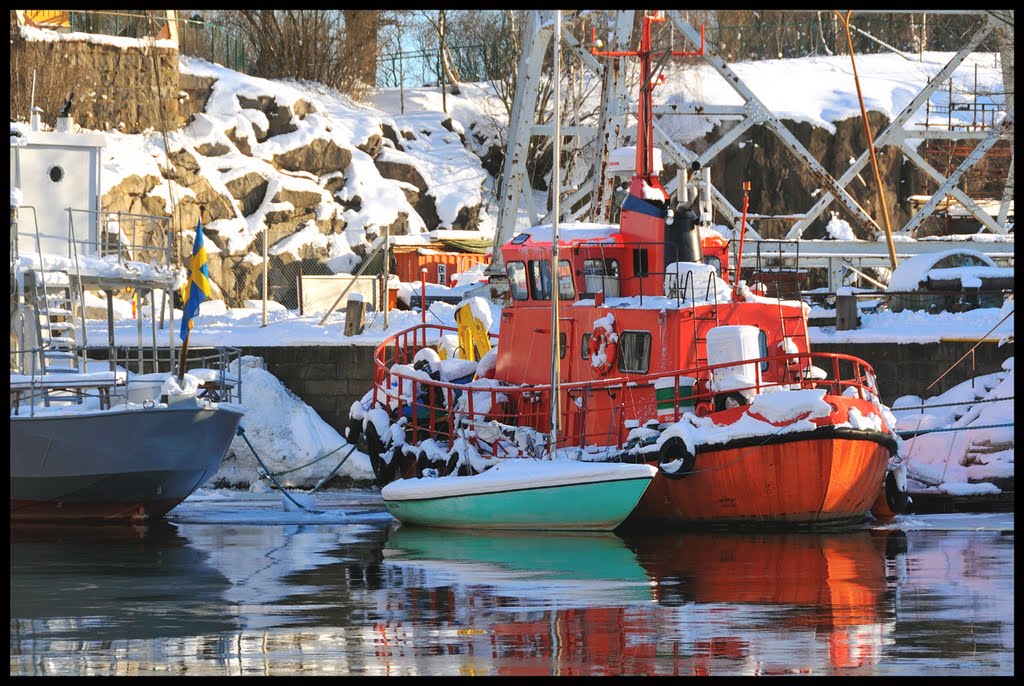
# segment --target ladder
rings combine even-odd
[[[76,331],[76,312],[81,310],[77,290],[73,288],[67,272],[52,270],[32,270],[26,276],[26,290],[35,325],[36,339],[39,345],[39,369],[42,374],[53,373],[77,373],[82,371]]]

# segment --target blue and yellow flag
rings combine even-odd
[[[206,251],[205,250],[201,219],[197,223],[196,234],[190,264],[189,279],[186,285],[187,294],[183,309],[183,315],[180,334],[181,341],[186,340],[193,324],[193,318],[199,311],[200,303],[211,295]]]

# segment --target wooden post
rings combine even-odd
[[[346,307],[345,327],[344,334],[348,336],[363,334],[365,322],[366,303],[361,296],[357,297],[351,297],[347,300]]]

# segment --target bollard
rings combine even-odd
[[[836,309],[836,325],[835,327],[837,331],[850,330],[859,328],[860,322],[859,310],[856,297],[848,288],[840,288],[837,292],[835,301]]]

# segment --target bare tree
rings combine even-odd
[[[461,79],[453,67],[453,61],[451,57],[446,34],[447,10],[428,11],[424,10],[420,13],[435,33],[437,37],[439,66],[442,78],[448,91],[455,95],[460,94],[459,83]]]
[[[220,11],[218,17],[244,35],[251,52],[253,74],[265,78],[294,78],[320,82],[357,97],[364,89],[375,85],[377,31],[379,24],[379,10],[291,10],[244,9]]]
[[[351,78],[371,87],[376,86],[376,72],[378,45],[378,33],[380,25],[380,10],[343,10],[345,32],[341,57],[342,63],[348,65]]]

